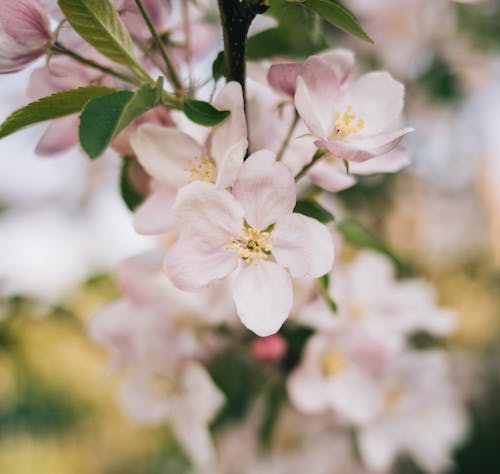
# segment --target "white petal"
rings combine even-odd
[[[233,81],[226,84],[218,95],[213,104],[218,110],[229,110],[231,113],[223,122],[214,128],[209,139],[210,143],[210,151],[211,157],[220,167],[220,162],[228,153],[230,149],[238,143],[247,138],[247,130],[244,110],[242,90],[240,84]]]
[[[334,71],[341,84],[346,81],[353,69],[355,61],[354,54],[352,51],[345,49],[335,49],[317,55],[330,66]]]
[[[154,191],[134,212],[134,228],[139,234],[152,235],[164,233],[174,228],[179,222],[172,212],[172,208],[176,195],[176,191],[168,187],[164,186]]]
[[[316,164],[307,172],[307,176],[318,186],[330,192],[337,192],[349,188],[356,184],[356,179],[351,175],[349,175],[341,168],[343,165],[338,166],[335,164],[324,161],[321,161]]]
[[[190,164],[190,160],[203,158],[204,151],[200,144],[188,135],[175,129],[149,123],[140,126],[131,138],[131,145],[138,159],[148,174],[159,181],[167,184],[176,189],[189,182],[189,174],[186,170]]]
[[[178,288],[185,291],[195,291],[205,287],[214,280],[224,278],[236,268],[235,254],[224,249],[225,241],[219,242],[217,241],[213,242],[201,235],[188,234],[180,237],[167,251],[164,262],[164,268],[172,283]],[[229,243],[229,237],[226,242]]]
[[[316,414],[324,412],[329,408],[327,393],[325,386],[324,378],[320,372],[308,370],[308,367],[301,367],[292,373],[288,379],[287,384],[288,393],[291,401],[299,411],[309,414]]]
[[[348,88],[341,102],[346,105],[352,105],[354,111],[358,117],[366,121],[361,133],[370,135],[386,130],[388,126],[393,124],[399,117],[403,108],[404,98],[404,85],[397,81],[387,72],[375,71],[366,74],[362,76]]]
[[[295,98],[295,105],[299,114],[313,134],[321,138],[327,137],[333,127],[335,116],[336,105],[340,90],[340,82],[334,70],[323,60],[319,56],[314,56],[305,61],[303,71],[297,79]]]
[[[306,277],[320,277],[331,270],[334,258],[334,246],[330,232],[326,226],[314,219],[297,213],[293,213],[280,218],[276,223],[272,233],[274,239],[272,253],[279,264],[289,269],[292,276],[297,278]]]
[[[208,239],[219,239],[220,241],[229,240],[231,235],[236,235],[240,232],[243,221],[243,216],[244,212],[242,207],[230,193],[223,189],[219,189],[214,185],[206,182],[198,181],[185,186],[179,190],[173,208],[175,215],[188,224],[197,232],[203,235]]]
[[[233,186],[237,175],[242,165],[248,146],[248,141],[244,138],[229,149],[226,155],[219,162],[217,166],[217,177],[216,186],[223,188]]]
[[[350,166],[350,172],[359,175],[369,175],[379,173],[393,173],[398,171],[404,167],[410,164],[410,157],[407,151],[402,147],[398,147],[385,154],[377,156],[367,161],[360,163],[352,162]]]
[[[293,293],[291,279],[288,273],[277,264],[260,260],[256,266],[249,264],[244,264],[234,282],[233,289],[233,296],[239,317],[245,326],[260,336],[266,336],[276,333],[287,318],[293,302]]]
[[[291,213],[294,207],[296,199],[295,181],[289,169],[283,164],[275,161],[275,156],[271,151],[263,150],[251,155],[245,162],[239,172],[233,188],[233,194],[244,209],[247,222],[253,227],[260,230],[265,229],[280,217]]]

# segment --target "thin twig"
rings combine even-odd
[[[294,117],[287,134],[281,147],[277,155],[276,161],[280,161],[289,145],[294,132],[297,126],[299,120],[299,116],[296,110],[295,109]]]
[[[134,0],[141,13],[150,31],[153,38],[157,44],[158,48],[167,68],[169,78],[172,82],[176,91],[182,94],[183,88],[182,84],[172,63],[167,53],[161,40],[158,35],[150,18],[148,14],[143,5],[141,0]]]
[[[75,52],[69,49],[60,43],[56,41],[51,48],[53,53],[58,53],[63,54],[81,63],[98,70],[106,74],[110,75],[119,79],[125,82],[135,85],[139,85],[141,83],[137,79],[132,76],[117,71],[111,68],[102,65],[82,56]]]
[[[324,149],[318,149],[314,155],[311,161],[311,162],[304,166],[302,170],[296,175],[295,180],[297,181],[305,175],[309,169],[313,167],[316,163],[326,155],[329,153],[328,150]]]

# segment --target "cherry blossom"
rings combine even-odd
[[[170,211],[179,189],[194,181],[214,182],[220,188],[233,185],[236,174],[243,161],[247,149],[246,126],[241,88],[236,82],[230,82],[223,88],[214,102],[216,108],[230,110],[231,114],[226,120],[212,130],[206,144],[202,145],[189,135],[174,128],[163,127],[153,124],[146,124],[140,127],[131,139],[131,143],[140,163],[154,179],[153,191],[142,206],[137,210],[134,219],[135,228],[139,233],[152,234],[162,233],[176,226],[177,220]]]
[[[45,13],[43,5],[37,0],[0,0],[0,73],[10,73],[19,70],[45,53],[52,38],[49,21]]]
[[[179,191],[174,207],[175,214],[183,220],[184,229],[176,243],[166,252],[165,269],[176,286],[182,290],[195,291],[218,279],[234,274],[232,291],[238,314],[244,324],[260,336],[266,336],[276,332],[287,317],[293,302],[291,277],[318,277],[329,271],[333,262],[333,242],[327,228],[315,220],[300,214],[293,213],[296,197],[295,184],[291,174],[284,164],[275,161],[274,154],[264,150],[250,156],[240,169],[233,186],[232,194],[210,183],[199,181],[186,186]]]

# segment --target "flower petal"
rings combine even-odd
[[[332,128],[335,117],[336,104],[340,91],[340,82],[334,71],[327,62],[314,55],[305,62],[303,71],[297,79],[295,98],[295,105],[299,114],[313,134],[321,138],[326,138]]]
[[[353,69],[355,61],[354,54],[352,51],[345,49],[336,49],[329,51],[325,52],[318,55],[317,56],[327,63],[332,68],[340,82],[342,84],[346,81]]]
[[[375,157],[367,161],[361,162],[352,162],[350,165],[350,172],[359,175],[369,175],[379,173],[393,173],[398,171],[404,167],[410,164],[411,161],[408,153],[403,146],[400,146],[387,153]]]
[[[270,66],[268,73],[267,78],[270,85],[274,90],[278,92],[293,98],[295,94],[297,77],[303,71],[303,65],[298,63],[283,63],[279,64],[275,64]]]
[[[334,258],[334,247],[331,235],[327,227],[314,219],[297,213],[282,217],[277,221],[272,234],[274,238],[272,253],[279,264],[289,269],[292,276],[296,278],[309,277],[320,277],[331,270]]]
[[[78,116],[77,114],[53,120],[49,125],[42,136],[35,149],[35,153],[40,156],[48,156],[67,150],[78,143]]]
[[[141,164],[151,176],[159,181],[177,189],[189,182],[189,174],[186,170],[189,166],[190,160],[203,158],[204,152],[200,144],[188,135],[175,129],[149,123],[140,126],[131,138],[131,145]]]
[[[276,333],[287,318],[293,302],[293,293],[290,275],[281,267],[274,262],[259,261],[257,265],[244,264],[240,270],[233,284],[233,296],[239,317],[245,326],[260,336],[266,336]]]
[[[280,217],[291,213],[294,207],[296,199],[295,181],[290,171],[284,164],[275,161],[275,156],[271,151],[263,150],[251,155],[240,168],[233,190],[234,195],[245,211],[245,218],[252,227],[261,230],[265,229]]]
[[[233,81],[226,84],[218,95],[213,104],[218,110],[228,110],[232,113],[222,123],[214,127],[209,138],[210,146],[210,156],[216,163],[219,168],[222,161],[236,144],[247,138],[247,130],[242,91],[240,84]]]
[[[352,186],[356,183],[356,179],[351,175],[349,175],[340,167],[344,165],[337,166],[335,164],[324,161],[320,161],[307,172],[307,176],[318,186],[330,192],[337,192],[348,188]]]
[[[173,215],[172,208],[176,195],[176,191],[166,186],[162,186],[153,192],[145,201],[142,205],[138,207],[134,214],[134,219],[133,223],[136,231],[141,234],[152,235],[164,233],[175,227],[179,222],[177,218]]]
[[[236,235],[240,232],[243,221],[244,212],[242,207],[228,191],[219,189],[213,184],[201,181],[197,181],[186,186],[179,190],[173,208],[175,215],[185,222],[190,225],[193,230],[203,236],[208,240],[222,242],[229,239],[230,235]]]
[[[201,235],[193,234],[184,234],[169,248],[165,256],[164,265],[164,269],[172,282],[178,289],[185,291],[196,291],[205,287],[214,280],[224,278],[235,269],[237,263],[234,254],[224,249],[224,242],[215,243]],[[226,242],[229,243],[229,237]]]
[[[399,119],[404,103],[404,88],[403,84],[395,80],[389,73],[381,71],[374,71],[366,74],[362,76],[348,88],[342,98],[342,109],[346,106],[351,105],[358,118],[364,119],[365,124],[361,132],[368,135],[376,134],[386,130],[388,126],[394,125],[395,121]]]
[[[218,166],[216,186],[223,188],[233,186],[237,175],[242,165],[248,146],[248,142],[246,138],[243,138],[229,149],[225,157],[219,161]]]

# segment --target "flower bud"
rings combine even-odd
[[[287,342],[280,334],[275,334],[270,336],[256,338],[251,345],[251,352],[254,359],[264,362],[272,362],[281,360],[285,354],[287,349]]]
[[[43,7],[39,0],[0,0],[0,73],[9,73],[17,71],[43,54],[47,48],[51,39],[50,24]]]

